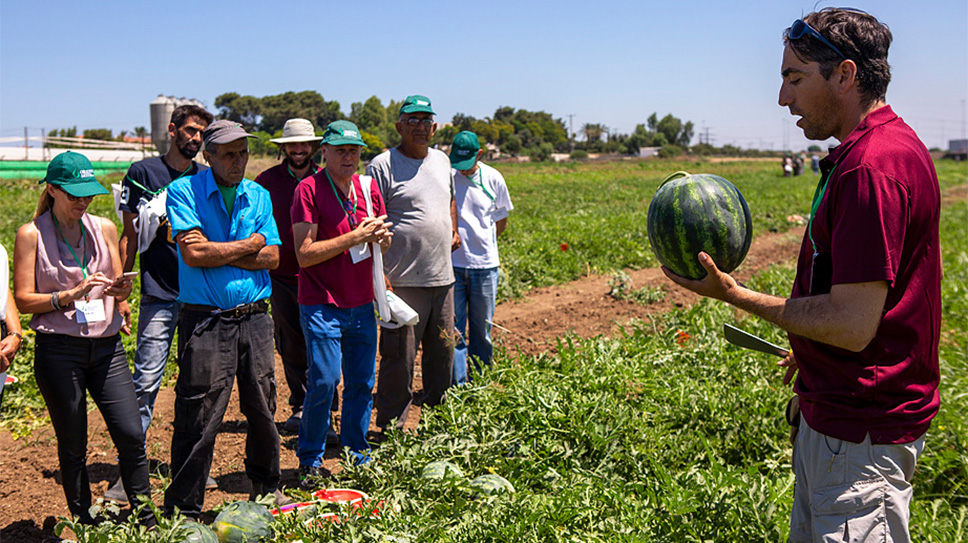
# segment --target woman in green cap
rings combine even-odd
[[[30,326],[36,333],[34,370],[37,384],[45,400],[57,439],[61,477],[70,513],[81,522],[94,523],[89,511],[92,501],[86,465],[87,435],[86,393],[90,393],[100,411],[119,454],[120,473],[129,502],[136,505],[136,495],[150,495],[145,445],[133,383],[119,332],[129,330],[117,309],[131,293],[132,279],[122,274],[116,227],[111,221],[85,212],[95,195],[109,193],[96,179],[89,159],[78,153],[64,152],[53,159],[47,168],[46,184],[33,220],[17,230],[14,253],[14,298],[21,313],[32,313]],[[152,514],[147,508],[142,512],[143,522],[154,523]]]

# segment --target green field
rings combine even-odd
[[[735,312],[723,303],[708,301],[664,315],[651,324],[629,325],[618,338],[562,339],[555,354],[514,359],[499,351],[494,368],[468,385],[449,391],[447,404],[424,414],[418,435],[394,434],[373,453],[376,461],[361,467],[345,466],[330,486],[357,488],[390,504],[379,519],[356,518],[311,526],[293,516],[277,522],[277,541],[541,542],[554,541],[784,541],[794,484],[783,407],[791,392],[782,385],[773,358],[729,346],[721,337],[722,323],[730,322],[777,343],[786,343],[781,331],[748,315],[738,324]],[[648,202],[662,178],[674,170],[715,173],[735,182],[751,205],[756,233],[787,229],[787,214],[807,215],[816,177],[781,178],[774,163],[751,162],[719,164],[654,161],[592,164],[501,164],[516,208],[501,246],[504,278],[501,298],[518,296],[529,288],[572,280],[588,273],[656,265],[647,242],[645,219]],[[959,189],[961,196],[942,210],[942,247],[944,258],[941,411],[933,424],[915,478],[912,536],[915,541],[968,541],[968,356],[968,209],[964,196],[968,175],[963,164],[937,162],[943,194]],[[6,394],[4,427],[23,433],[43,414],[29,366],[30,354],[16,360],[20,385]],[[437,482],[419,479],[425,464],[442,458],[456,463],[468,478],[492,472],[511,480],[516,493],[476,498],[462,479]],[[4,183],[0,189],[0,240],[11,251],[15,227],[29,219],[37,197],[36,184]],[[143,535],[129,525],[103,524],[79,535],[93,541],[178,541],[176,527]],[[751,279],[750,287],[780,295],[788,293],[794,270],[777,265]],[[111,217],[109,197],[95,202],[93,212]],[[678,329],[691,337],[683,346],[675,340]]]

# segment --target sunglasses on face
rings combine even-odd
[[[65,190],[59,187],[57,187],[60,192],[64,193],[67,197],[69,201],[74,202],[81,200],[92,200],[94,196],[78,197],[74,196],[69,193]]]
[[[405,124],[409,125],[411,127],[415,127],[422,124],[423,126],[428,128],[435,123],[433,118],[424,118],[410,117],[405,120]]]
[[[800,40],[804,35],[808,35],[818,40],[827,46],[839,55],[843,60],[847,60],[847,56],[838,48],[811,26],[801,19],[797,19],[791,26],[788,35],[789,39],[794,40]]]

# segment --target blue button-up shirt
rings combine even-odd
[[[280,245],[280,240],[272,212],[272,206],[269,192],[249,179],[243,179],[238,186],[232,216],[228,215],[222,196],[218,189],[211,168],[190,177],[182,178],[170,184],[167,190],[167,212],[173,237],[184,231],[198,228],[210,242],[228,242],[247,239],[255,232],[264,236],[266,245]],[[271,293],[270,277],[266,270],[251,271],[229,265],[211,268],[191,267],[186,264],[179,248],[179,289],[178,302],[205,305],[226,309],[268,298]]]

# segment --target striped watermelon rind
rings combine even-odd
[[[244,501],[239,501],[228,504],[218,515],[212,525],[221,543],[254,543],[272,535],[272,529],[273,517],[266,507],[254,502]]]
[[[752,243],[752,220],[748,205],[739,190],[725,178],[711,174],[689,174],[685,172],[676,172],[663,181],[649,205],[647,220],[647,230],[652,250],[661,264],[681,276],[693,279],[705,278],[706,272],[696,257],[701,250],[707,252],[721,271],[728,273],[736,269],[745,258]]]
[[[423,479],[436,480],[440,480],[456,478],[463,478],[464,474],[456,464],[445,460],[440,460],[428,463],[423,469],[421,476]]]
[[[484,474],[470,481],[469,486],[472,491],[478,494],[486,496],[503,493],[514,493],[515,491],[512,484],[506,479],[496,474]]]

